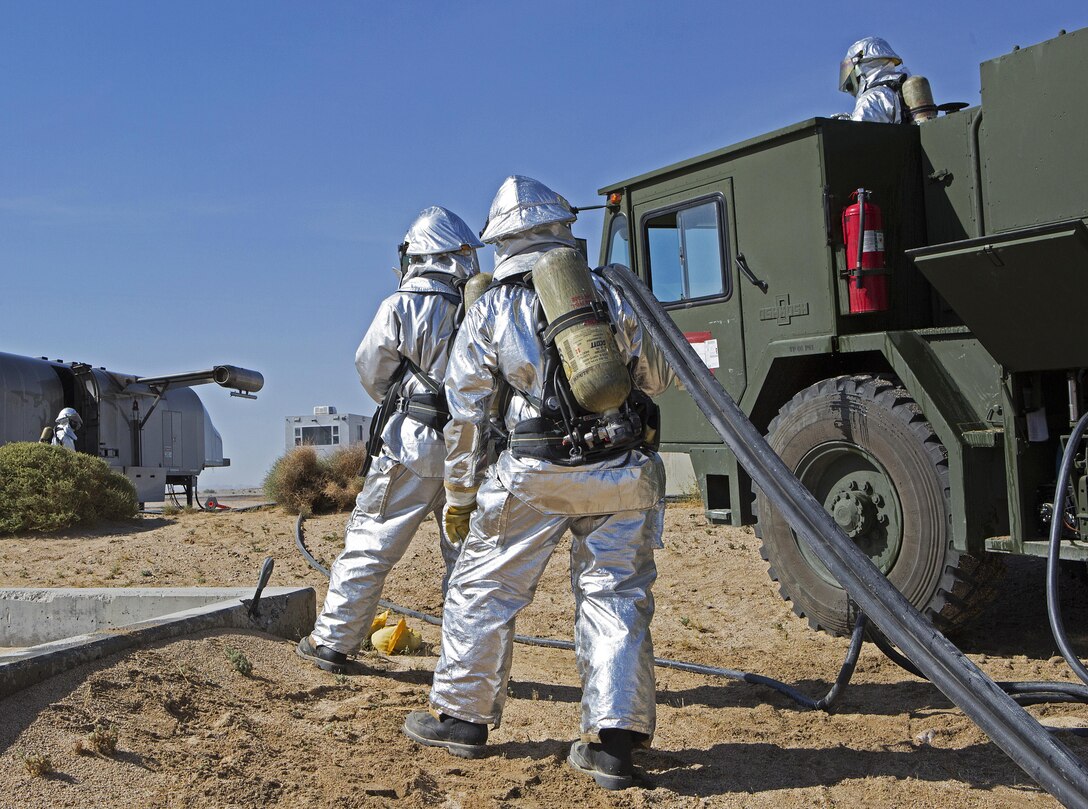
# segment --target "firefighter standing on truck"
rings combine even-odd
[[[839,89],[856,97],[856,102],[852,114],[843,116],[853,120],[888,123],[902,123],[906,121],[906,113],[901,94],[902,83],[910,76],[909,70],[903,66],[901,58],[884,39],[877,37],[866,37],[851,45],[840,65]]]
[[[410,227],[400,248],[403,269],[399,290],[384,300],[356,353],[356,366],[366,392],[382,405],[374,418],[365,483],[347,526],[344,549],[332,567],[327,596],[312,633],[299,643],[297,653],[326,671],[341,672],[369,632],[388,571],[401,558],[423,520],[432,512],[439,522],[444,499],[442,478],[445,449],[441,430],[448,417],[442,388],[449,354],[462,312],[462,286],[480,271],[475,250],[483,245],[461,217],[437,205],[424,210]],[[443,533],[440,539],[448,577],[458,550]]]
[[[572,746],[568,762],[609,790],[632,785],[631,748],[648,745],[656,728],[655,683],[650,624],[653,613],[654,547],[660,547],[664,504],[664,469],[658,453],[644,446],[647,409],[634,416],[631,399],[660,394],[673,378],[619,293],[584,265],[569,225],[577,218],[565,199],[536,180],[513,175],[504,182],[494,200],[482,238],[496,247],[495,281],[466,316],[451,357],[446,382],[451,419],[446,428],[446,532],[465,537],[444,603],[442,645],[430,697],[434,710],[410,713],[403,729],[412,740],[468,758],[483,754],[490,724],[499,724],[507,692],[516,615],[529,603],[552,552],[568,528],[573,536],[570,565],[576,606],[574,634],[578,669],[582,681],[581,740]],[[582,372],[558,369],[551,341],[583,341],[577,350],[612,352],[609,413],[576,413],[569,400]],[[544,266],[567,268],[581,262],[583,291],[575,290],[564,321],[544,292]],[[510,441],[493,465],[487,466],[485,435],[496,396]]]

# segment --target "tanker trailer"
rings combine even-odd
[[[84,424],[77,432],[76,450],[99,458],[133,482],[140,502],[162,501],[167,485],[182,485],[191,506],[198,476],[204,468],[229,466],[230,460],[224,457],[222,439],[192,386],[213,382],[232,391],[231,395],[250,398],[264,386],[262,374],[226,364],[196,372],[144,377],[110,371],[84,363],[26,357],[0,352],[0,444],[16,441],[34,441],[64,406],[76,408]]]

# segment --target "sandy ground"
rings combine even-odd
[[[493,807],[857,807],[989,807],[1057,805],[933,687],[903,672],[867,645],[850,688],[834,714],[804,711],[784,697],[758,685],[658,669],[659,718],[654,748],[637,758],[646,779],[640,788],[607,794],[563,763],[577,728],[579,687],[571,654],[522,645],[516,651],[507,712],[486,759],[468,761],[411,744],[399,731],[406,713],[426,706],[432,654],[389,661],[364,653],[360,673],[338,677],[320,671],[294,656],[292,642],[259,633],[208,633],[133,651],[43,682],[0,703],[0,807]],[[821,695],[838,670],[847,642],[814,633],[779,598],[749,530],[707,526],[697,508],[669,507],[665,548],[660,554],[654,639],[660,656],[763,673]],[[255,512],[156,516],[91,532],[0,538],[0,586],[250,585],[266,554],[278,560],[272,584],[310,584],[323,596],[324,579],[304,563],[293,547],[294,518],[272,508]],[[1040,566],[1035,560],[1014,560],[998,604],[958,643],[995,679],[1072,679],[1048,638]],[[436,529],[428,526],[389,578],[386,597],[429,613],[440,611]],[[573,613],[564,547],[554,556],[533,604],[519,619],[519,632],[569,639]],[[339,550],[345,514],[307,522],[307,539],[315,554],[329,561]],[[1088,627],[1084,582],[1065,577],[1063,595],[1069,627]],[[114,755],[79,753],[76,744],[98,725],[113,726],[119,737]],[[1031,707],[1033,714],[1053,723],[1088,724],[1088,706]],[[23,755],[47,755],[53,774],[34,778],[24,769]],[[249,677],[236,672],[227,652],[241,651],[253,666]],[[1064,736],[1075,753],[1088,759],[1088,740]],[[422,626],[426,642],[437,643],[437,629]]]

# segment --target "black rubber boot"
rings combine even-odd
[[[309,635],[301,640],[296,648],[296,653],[301,657],[313,663],[323,670],[333,673],[344,673],[350,665],[347,655],[326,646],[315,644]]]
[[[573,768],[592,777],[598,785],[607,790],[618,790],[628,788],[634,784],[632,761],[632,752],[634,737],[631,731],[614,729],[602,729],[600,733],[601,743],[575,742],[571,748],[568,761]]]
[[[418,711],[408,714],[402,730],[412,740],[427,746],[445,747],[454,755],[465,758],[477,758],[485,755],[488,730],[487,724],[474,723],[462,720],[442,714],[437,718],[428,711]]]

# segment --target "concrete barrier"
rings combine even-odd
[[[255,617],[248,614],[253,588],[95,588],[81,589],[9,588],[0,590],[0,646],[36,645],[0,656],[0,698],[75,666],[131,648],[210,629],[244,629],[261,631],[287,638],[297,638],[310,631],[316,618],[316,594],[313,588],[265,587]],[[36,632],[31,624],[41,620],[41,630]],[[41,642],[48,634],[52,639]]]

